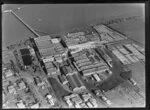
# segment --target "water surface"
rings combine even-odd
[[[24,7],[19,10],[14,12],[27,23],[34,29],[42,31],[46,33],[51,34],[62,32],[73,28],[79,27],[83,27],[88,25],[91,24],[99,23],[100,21],[105,20],[112,19],[116,17],[128,16],[139,15],[143,15],[144,17],[144,5],[142,4],[47,4],[27,5],[15,5],[7,4],[2,6],[2,10],[13,9],[17,8],[18,7]],[[7,45],[15,43],[25,38],[34,36],[27,28],[10,13],[3,13],[2,16],[2,43],[3,47],[6,47]]]

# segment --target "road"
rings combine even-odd
[[[35,85],[33,81],[34,81],[32,75],[29,75],[29,73],[21,71],[19,74],[20,74],[20,77],[26,79],[27,82],[30,88],[36,96],[41,103],[44,99],[39,92],[37,87]]]

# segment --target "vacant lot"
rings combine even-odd
[[[56,96],[57,96],[57,98],[61,99],[62,96],[65,96],[69,94],[69,92],[68,92],[58,83],[56,79],[52,78],[48,78],[49,83],[51,84]]]

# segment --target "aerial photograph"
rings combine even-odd
[[[51,108],[55,108],[59,109],[64,108],[128,108],[144,107],[146,106],[145,73],[145,3],[124,3],[102,4],[86,3],[84,4],[3,4],[2,7],[2,109],[14,108],[17,109],[26,108],[30,109]]]

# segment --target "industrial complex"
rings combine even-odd
[[[138,63],[145,64],[145,50],[142,46],[135,42],[131,40],[125,35],[118,32],[114,30],[108,26],[101,24],[89,27],[92,30],[70,32],[60,35],[55,38],[51,37],[51,35],[42,36],[35,38],[30,38],[23,42],[27,42],[21,45],[23,46],[17,46],[13,48],[9,49],[5,52],[3,52],[2,79],[3,87],[2,94],[3,92],[3,108],[95,108],[112,107],[116,103],[113,98],[109,98],[111,91],[115,91],[119,98],[121,93],[116,91],[120,89],[125,98],[124,101],[126,100],[128,95],[126,91],[129,89],[125,87],[126,83],[132,87],[132,91],[140,98],[135,100],[144,100],[141,92],[141,88],[139,88],[137,83],[132,76],[132,71],[129,67],[133,65]],[[138,88],[138,91],[134,89],[133,88]]]

